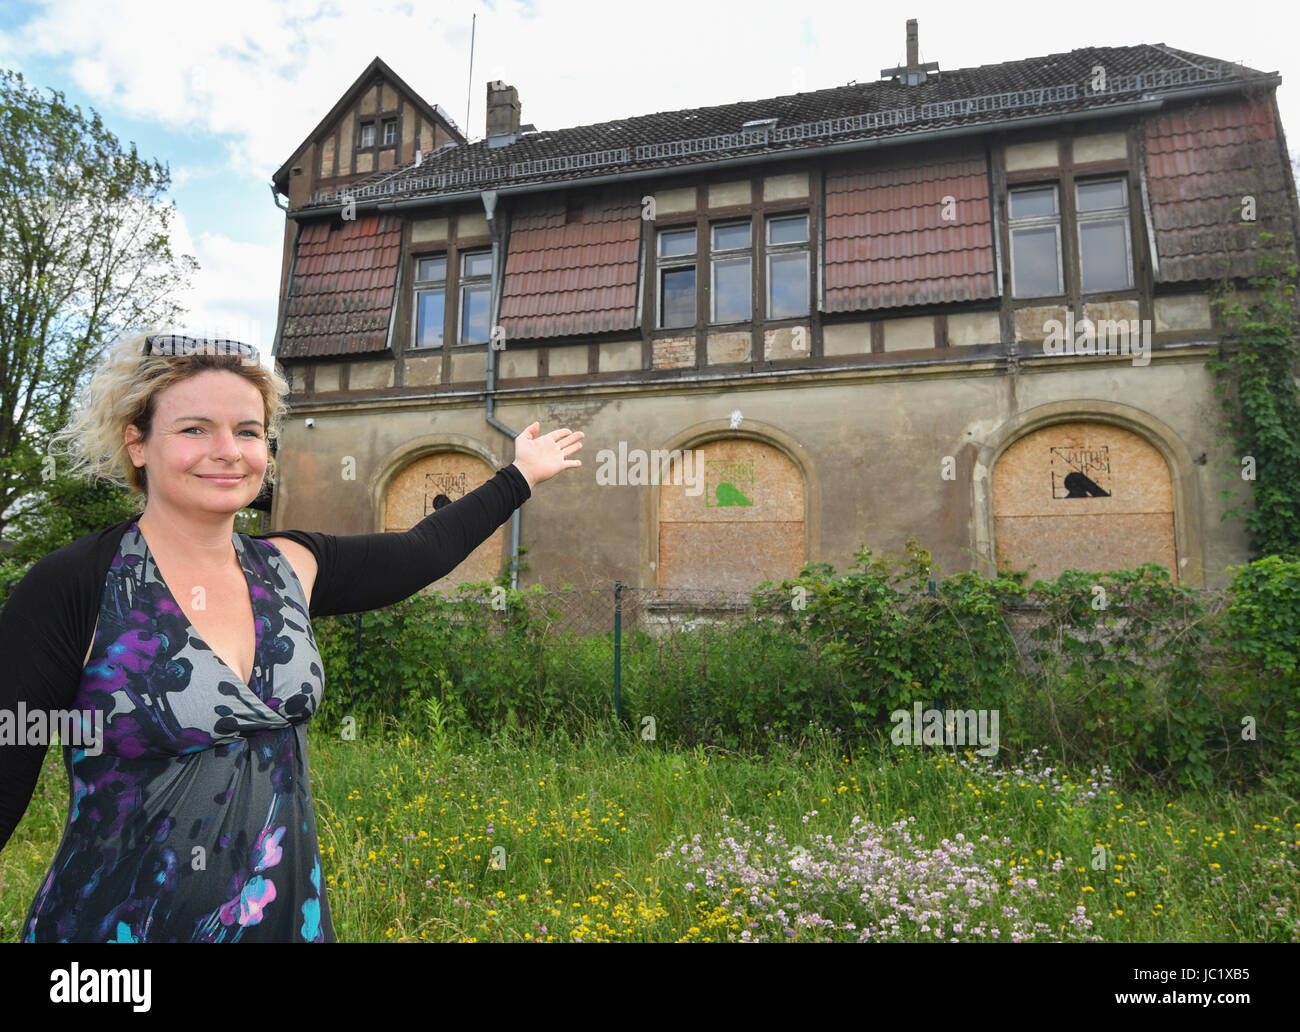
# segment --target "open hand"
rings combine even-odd
[[[535,436],[540,427],[540,422],[533,422],[515,438],[515,463],[532,488],[554,476],[566,468],[581,466],[581,461],[567,457],[582,447],[581,440],[585,435],[581,432],[573,432],[567,428],[554,430],[539,437]]]

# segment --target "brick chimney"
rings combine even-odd
[[[519,134],[521,107],[516,88],[497,80],[487,83],[487,96],[486,133],[488,146],[503,146],[513,142]]]

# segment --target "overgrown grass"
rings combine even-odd
[[[1001,756],[1025,763],[1034,748],[1049,744],[1066,763],[1084,766],[1110,764],[1129,788],[1186,787],[1245,790],[1274,782],[1300,793],[1300,561],[1273,556],[1240,569],[1229,592],[1199,595],[1155,564],[1105,573],[1067,572],[1028,591],[1009,578],[988,580],[969,570],[933,584],[929,554],[910,541],[906,559],[894,560],[860,549],[854,568],[839,577],[826,564],[811,564],[779,589],[756,589],[749,604],[715,624],[707,615],[655,624],[630,604],[621,639],[621,715],[630,734],[652,721],[659,738],[679,746],[763,752],[769,736],[820,722],[860,750],[912,706],[999,714]],[[471,591],[454,599],[416,598],[356,617],[317,619],[314,630],[329,689],[315,721],[326,728],[352,722],[372,733],[386,714],[408,723],[432,697],[462,724],[487,732],[510,724],[580,736],[585,725],[613,720],[614,640],[597,619],[601,600],[589,592],[545,591],[535,586],[503,593],[499,609]]]
[[[339,941],[538,941],[857,940],[867,929],[905,939],[1097,939],[1105,941],[1297,941],[1299,809],[1296,798],[1262,789],[1248,796],[1204,791],[1157,792],[1118,789],[1106,771],[1064,772],[1044,756],[1011,770],[969,753],[879,745],[849,754],[820,728],[780,740],[764,755],[677,748],[589,726],[582,735],[504,730],[489,738],[455,729],[435,704],[424,726],[347,741],[314,720],[310,737],[312,780],[331,911]],[[58,844],[68,801],[60,755],[52,749],[28,814],[0,858],[0,927],[11,942]],[[982,895],[967,922],[942,912],[964,888]],[[854,869],[885,880],[867,903],[852,883]],[[908,818],[909,846],[887,826]],[[895,854],[908,863],[882,863]]]

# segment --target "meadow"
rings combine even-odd
[[[862,550],[846,575],[817,564],[719,624],[689,619],[651,634],[634,590],[624,593],[617,640],[597,593],[501,589],[501,608],[472,592],[451,601],[420,596],[360,616],[312,621],[328,691],[308,726],[312,786],[329,905],[339,941],[971,941],[1228,942],[1300,940],[1300,561],[1269,556],[1238,570],[1229,592],[1197,594],[1154,565],[1022,585],[966,572],[932,583],[929,554],[914,545],[900,562]],[[12,941],[58,845],[69,802],[61,750],[50,750],[26,818],[0,856],[0,936]],[[893,717],[928,707],[1000,720],[1000,739],[987,748],[897,736]],[[582,633],[568,623],[586,604],[590,627]],[[617,654],[622,702],[610,699]],[[1012,619],[1033,596],[1030,624]]]
[[[308,748],[330,908],[339,941],[693,942],[698,941],[1298,941],[1300,810],[1294,798],[1260,789],[1249,793],[1120,790],[1108,770],[1065,771],[1038,752],[1020,765],[999,764],[967,750],[879,745],[848,751],[832,730],[810,725],[796,735],[777,735],[767,752],[745,754],[703,746],[682,750],[592,725],[583,735],[506,728],[490,736],[451,727],[435,715],[423,727],[362,734],[350,742],[313,724]],[[69,798],[59,750],[51,750],[27,815],[0,859],[0,927],[5,941],[17,941],[21,920],[57,846]]]

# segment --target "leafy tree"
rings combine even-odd
[[[162,200],[171,180],[167,167],[140,158],[133,142],[126,151],[93,110],[88,117],[52,88],[48,100],[18,73],[0,69],[0,536],[30,535],[31,541],[11,554],[11,566],[37,549],[44,551],[128,514],[124,493],[105,486],[65,481],[47,460],[44,443],[53,430],[65,425],[81,388],[106,343],[127,332],[176,321],[184,310],[173,301],[198,266],[193,256],[174,257],[168,233],[176,206]]]

